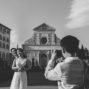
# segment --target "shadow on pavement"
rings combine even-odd
[[[43,71],[30,71],[27,73],[28,77],[28,86],[49,86],[47,85],[57,86],[57,82],[47,80],[46,78],[45,80],[44,73]],[[7,75],[8,78],[4,79],[5,76],[6,75],[2,76],[4,78],[1,78],[5,80],[1,81],[0,82],[0,87],[9,87],[11,82],[12,76],[11,74],[10,79],[8,79],[9,77]]]

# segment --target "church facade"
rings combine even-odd
[[[50,58],[52,50],[60,50],[60,40],[56,35],[55,33],[56,29],[44,23],[39,26],[33,29],[34,32],[32,38],[30,38],[24,42],[24,44],[22,46],[27,56],[27,58],[32,62],[30,63],[34,63],[35,66],[45,67],[46,66],[48,61]]]

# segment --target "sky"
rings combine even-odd
[[[1,23],[6,26],[13,30],[11,30],[11,48],[17,46],[17,43],[20,46],[28,39],[32,37],[33,33],[33,29],[43,23],[45,23],[55,28],[56,30],[56,32],[55,32],[60,39],[65,36],[70,34],[75,36],[80,40],[81,44],[82,44],[89,49],[89,0],[0,0],[0,23]]]

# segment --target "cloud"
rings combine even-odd
[[[73,29],[71,28],[77,28],[87,26],[89,25],[89,0],[73,0],[72,3],[69,16],[68,15],[69,22],[66,24],[67,28]]]
[[[11,49],[13,47],[17,47],[18,39],[18,35],[16,30],[12,30],[11,33],[11,47],[10,45]]]

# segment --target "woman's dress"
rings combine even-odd
[[[14,72],[14,73],[11,84],[10,89],[26,89],[27,87],[27,76],[26,71],[20,71],[18,72]],[[16,58],[15,64],[16,62],[16,66],[22,65],[25,66],[26,64],[26,60],[28,59],[22,59],[18,58],[17,60]]]

